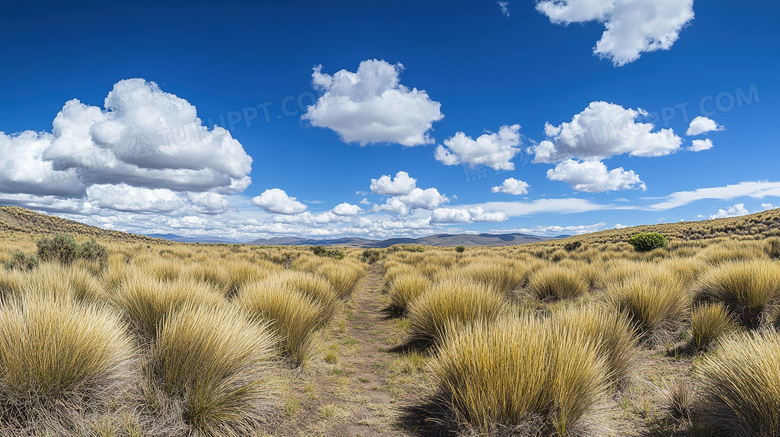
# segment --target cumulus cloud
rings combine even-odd
[[[386,200],[385,204],[375,206],[375,211],[386,211],[391,213],[404,215],[415,209],[432,210],[449,201],[447,197],[439,192],[436,188],[420,189],[422,188],[414,188],[408,194],[390,197]]]
[[[725,129],[722,125],[719,125],[713,120],[703,116],[698,116],[692,120],[686,133],[686,135],[690,136],[694,136],[699,135],[705,133],[717,131],[721,131]]]
[[[762,202],[761,207],[763,210],[767,210],[774,209],[775,207],[773,204],[769,203],[763,203]]]
[[[503,193],[515,195],[522,195],[527,194],[530,186],[529,184],[523,181],[512,178],[507,178],[500,186],[496,186],[491,188],[492,193]]]
[[[509,17],[510,13],[508,7],[510,2],[500,1],[497,3],[499,7],[501,12],[503,16]]]
[[[439,208],[433,211],[431,215],[431,223],[464,223],[487,222],[502,222],[508,220],[507,215],[501,212],[486,213],[482,207],[469,208],[471,209],[451,208]]]
[[[365,145],[375,143],[396,143],[405,146],[416,146],[434,143],[429,134],[433,123],[443,118],[439,102],[431,100],[425,91],[414,88],[410,89],[400,83],[400,73],[404,68],[402,64],[391,64],[382,60],[373,59],[361,62],[356,72],[341,70],[332,75],[322,73],[322,66],[315,67],[313,74],[313,86],[323,94],[313,105],[307,107],[307,111],[302,118],[314,126],[332,129],[337,132],[344,142]]]
[[[626,109],[619,105],[602,101],[591,102],[581,113],[574,115],[571,121],[555,126],[549,124],[545,125],[545,132],[549,139],[532,148],[535,162],[554,163],[569,159],[605,159],[613,156],[625,154],[640,157],[656,157],[668,155],[679,150],[683,140],[670,129],[654,131],[655,127],[652,123],[642,123],[640,118],[649,116],[647,112],[641,109]]]
[[[520,151],[521,138],[519,132],[520,126],[516,124],[511,126],[503,125],[497,133],[487,133],[480,136],[475,140],[462,132],[458,132],[452,137],[444,141],[444,145],[439,145],[435,152],[435,159],[446,165],[457,165],[466,163],[472,166],[483,165],[490,167],[496,170],[514,170],[514,165],[511,161]]]
[[[713,148],[714,146],[713,142],[709,139],[699,140],[701,139],[697,139],[692,141],[692,145],[689,149],[690,151],[697,152],[709,150]]]
[[[615,66],[623,66],[638,59],[642,53],[670,49],[677,40],[683,27],[694,18],[693,0],[542,0],[537,3],[537,10],[547,16],[553,23],[567,25],[573,23],[582,23],[592,21],[597,21],[604,24],[605,29],[593,52],[601,57],[610,59]]]
[[[284,190],[277,188],[265,190],[261,195],[253,198],[251,203],[270,213],[288,215],[298,214],[304,212],[308,207],[297,200],[297,198],[288,196]]]
[[[501,230],[492,230],[491,233],[518,233],[551,237],[563,235],[578,235],[595,232],[602,230],[606,227],[606,223],[602,222],[597,224],[585,225],[560,226],[556,225],[546,226],[538,226],[534,228],[503,229]]]
[[[547,213],[568,214],[613,209],[625,209],[609,205],[597,204],[585,199],[573,198],[559,198],[555,199],[541,199],[525,202],[520,201],[504,202],[488,202],[470,205],[461,205],[460,208],[468,208],[481,207],[487,212],[501,212],[505,214],[509,217],[528,216]]]
[[[398,171],[394,179],[389,175],[383,175],[378,179],[371,179],[370,189],[374,194],[389,195],[393,196],[409,194],[416,186],[417,179],[410,177],[408,173],[404,171]]]
[[[340,216],[353,216],[358,214],[361,212],[361,208],[359,206],[351,204],[345,202],[340,204],[333,208],[333,213]]]
[[[105,99],[103,108],[84,104],[75,99],[68,101],[54,119],[52,133],[27,131],[17,134],[0,133],[0,154],[3,158],[0,169],[0,197],[20,202],[22,206],[37,207],[46,203],[53,212],[57,205],[63,205],[65,211],[74,212],[73,205],[81,204],[83,213],[93,213],[92,207],[141,212],[166,212],[186,209],[211,214],[223,211],[229,206],[221,195],[242,192],[250,183],[251,159],[237,140],[233,139],[228,131],[218,127],[211,129],[203,126],[195,107],[185,100],[160,89],[157,84],[140,79],[128,79],[116,83]],[[66,204],[46,200],[49,195],[74,199]],[[19,194],[32,196],[25,204]]]
[[[744,203],[739,203],[725,209],[719,209],[717,213],[710,215],[710,219],[715,219],[731,217],[735,217],[749,214],[749,211],[744,207]]]
[[[592,160],[581,162],[569,159],[560,163],[553,169],[548,170],[547,178],[551,180],[567,182],[577,191],[593,193],[634,189],[646,190],[646,187],[637,174],[632,171],[626,171],[621,167],[609,171],[604,163]]]

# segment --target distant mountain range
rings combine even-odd
[[[440,247],[454,247],[458,246],[471,247],[485,246],[490,247],[498,247],[525,244],[546,241],[551,239],[566,238],[570,236],[564,235],[550,238],[517,233],[503,234],[484,234],[440,234],[417,238],[395,238],[383,240],[373,240],[357,238],[325,239],[284,238],[286,237],[256,240],[247,244],[256,245],[284,245],[297,246],[301,245],[324,246],[336,246],[366,248],[384,248],[399,244],[409,244]]]

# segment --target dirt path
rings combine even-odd
[[[374,265],[369,267],[350,298],[345,302],[343,310],[319,338],[320,351],[300,375],[290,381],[285,408],[286,419],[273,435],[328,436],[404,436],[421,435],[419,424],[405,417],[407,409],[423,402],[433,390],[425,372],[427,358],[418,352],[397,352],[398,347],[407,339],[408,322],[403,319],[390,318],[384,311],[390,301],[381,291],[382,279],[382,266]]]

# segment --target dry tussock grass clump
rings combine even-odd
[[[427,290],[431,287],[431,282],[425,275],[417,273],[411,273],[407,274],[395,275],[389,286],[390,306],[393,311],[399,314],[405,312],[410,304]]]
[[[231,269],[224,266],[209,262],[202,262],[189,265],[184,268],[183,276],[209,285],[224,296],[230,295],[234,285],[230,273]]]
[[[327,263],[322,265],[317,271],[330,281],[334,291],[339,298],[345,298],[349,296],[364,273],[362,266],[348,262],[344,261]]]
[[[339,298],[336,294],[330,282],[322,276],[307,272],[287,270],[275,274],[260,282],[266,286],[271,288],[276,287],[278,283],[284,284],[288,285],[297,291],[307,296],[317,303],[321,308],[323,316],[323,324],[332,319],[338,307]]]
[[[314,352],[313,341],[317,328],[327,323],[333,313],[324,308],[309,296],[296,290],[292,285],[279,281],[265,281],[258,283],[251,283],[242,288],[237,295],[237,302],[250,313],[262,321],[269,324],[272,330],[277,334],[283,354],[291,358],[298,367],[308,362]]]
[[[385,265],[384,281],[383,288],[384,292],[389,292],[389,288],[395,277],[399,275],[412,274],[419,274],[418,269],[413,266],[406,264],[394,263],[388,266],[389,263]]]
[[[616,310],[625,314],[644,340],[651,344],[656,344],[666,341],[679,330],[683,321],[687,315],[690,307],[690,298],[685,289],[685,285],[682,280],[675,276],[667,274],[663,269],[649,265],[645,271],[621,283],[608,284],[606,290],[606,299],[608,304]]]
[[[504,314],[509,307],[501,295],[487,285],[463,277],[454,277],[440,282],[422,294],[409,305],[407,315],[412,327],[413,336],[429,341],[437,342],[441,340],[454,325],[466,325],[479,321],[492,320]]]
[[[699,253],[698,257],[708,263],[717,266],[721,264],[742,261],[753,261],[767,257],[762,245],[755,242],[732,241],[711,245]]]
[[[558,266],[552,266],[535,272],[531,277],[526,288],[530,294],[540,300],[556,300],[571,299],[580,297],[587,293],[589,289],[588,284],[574,271]]]
[[[20,292],[24,295],[45,295],[56,298],[73,298],[87,302],[105,302],[107,294],[102,284],[93,275],[89,270],[76,265],[64,266],[58,263],[44,263],[37,269],[25,275]]]
[[[757,260],[750,262],[735,262],[723,264],[710,270],[702,276],[695,286],[697,300],[723,303],[736,320],[743,325],[750,328],[757,328],[762,320],[763,313],[780,295],[780,267],[775,262],[763,260]]]
[[[225,305],[224,298],[212,287],[203,283],[185,279],[181,279],[174,281],[164,281],[147,275],[139,274],[124,282],[112,297],[113,304],[120,309],[129,323],[132,330],[144,341],[149,341],[156,337],[159,324],[176,311],[186,306],[191,305],[206,307],[217,307]]]
[[[274,402],[275,384],[271,376],[274,370],[271,359],[274,354],[276,341],[269,327],[250,322],[237,308],[223,308],[187,307],[164,320],[151,350],[146,372],[148,380],[145,390],[146,402],[154,420],[165,423],[169,429],[183,429],[186,435],[240,436],[256,434],[259,426],[268,418]]]
[[[691,315],[691,337],[689,347],[694,350],[701,351],[710,349],[719,339],[734,330],[732,319],[724,305],[720,303],[709,303],[695,307]]]
[[[701,404],[697,410],[702,416],[704,423],[710,427],[715,435],[742,437],[767,437],[780,435],[780,365],[780,338],[773,334],[764,335],[744,334],[723,340],[715,354],[705,356],[698,366],[698,374],[700,378],[699,391],[701,398]]]
[[[117,315],[107,308],[88,305],[69,299],[38,294],[12,300],[4,305],[0,317],[0,402],[0,435],[90,435],[93,424],[111,414],[114,404],[127,394],[136,380],[133,345]]]
[[[442,393],[443,398],[455,413],[457,419],[478,435],[496,435],[501,432],[524,436],[578,436],[609,435],[609,418],[603,409],[607,396],[607,386],[604,363],[584,337],[560,326],[528,317],[503,317],[493,322],[482,321],[452,331],[439,348],[431,366],[434,378]]]
[[[482,283],[491,287],[499,293],[506,294],[520,286],[525,278],[525,272],[514,265],[493,259],[467,265],[458,270],[458,274]]]
[[[619,388],[628,384],[636,372],[639,361],[637,346],[638,342],[638,335],[625,316],[608,308],[598,305],[591,304],[581,307],[568,307],[553,314],[552,322],[583,335],[589,341],[596,352],[605,361],[607,373],[607,379],[614,388]]]

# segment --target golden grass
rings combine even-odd
[[[719,303],[709,303],[695,307],[691,315],[691,333],[690,346],[692,349],[701,351],[710,349],[717,341],[725,335],[734,330],[731,317],[723,304]]]
[[[699,387],[702,404],[699,409],[705,423],[718,434],[739,437],[765,437],[780,435],[780,365],[780,339],[774,334],[763,335],[744,334],[732,338],[724,339],[715,354],[704,357],[698,367],[698,375],[701,381]]]
[[[506,317],[493,322],[482,321],[452,331],[438,350],[431,366],[435,381],[458,418],[479,435],[492,435],[502,429],[512,429],[520,436],[544,435],[577,436],[606,435],[609,428],[605,426],[608,419],[600,410],[606,399],[607,385],[603,361],[583,337],[559,326],[527,317],[521,319]]]
[[[761,322],[763,313],[774,301],[780,297],[780,267],[774,262],[762,260],[749,262],[742,261],[723,264],[710,270],[701,277],[695,288],[697,301],[722,302],[738,322],[749,328],[757,328]]]
[[[322,265],[317,271],[330,281],[334,291],[339,298],[345,298],[349,296],[364,273],[362,266],[349,263],[344,260],[339,262],[332,262]]]
[[[182,309],[164,320],[151,351],[148,368],[150,383],[163,392],[147,391],[149,407],[153,412],[167,401],[177,404],[180,417],[190,435],[241,436],[257,433],[257,428],[269,417],[276,388],[271,376],[274,369],[270,360],[273,355],[276,340],[268,327],[250,322],[239,311],[232,309],[211,309],[202,307]]]
[[[624,313],[643,338],[651,344],[656,344],[670,339],[672,335],[679,330],[684,319],[688,315],[691,299],[686,291],[684,282],[676,276],[666,275],[664,270],[649,267],[647,270],[621,283],[613,283],[606,286],[606,301],[614,310]]]
[[[471,323],[494,319],[505,313],[509,307],[503,297],[489,286],[466,278],[454,277],[440,282],[421,295],[409,305],[407,315],[411,325],[413,336],[435,342],[440,341],[454,325],[467,325]]]
[[[298,271],[287,270],[275,274],[260,282],[269,287],[278,287],[277,283],[289,285],[297,291],[309,297],[321,307],[323,325],[331,320],[337,309],[339,304],[339,299],[329,281],[322,276],[311,273]]]
[[[607,379],[615,389],[629,384],[638,370],[639,361],[638,350],[638,335],[625,316],[606,307],[599,305],[591,304],[580,307],[568,307],[553,314],[552,322],[583,335],[590,343],[599,356],[605,360],[607,375]]]
[[[589,288],[588,284],[575,272],[562,267],[552,266],[540,270],[536,272],[531,276],[526,289],[531,295],[540,300],[557,300],[578,298],[586,294]]]
[[[237,294],[237,302],[251,314],[256,316],[262,321],[270,324],[271,329],[278,335],[282,352],[294,361],[296,365],[301,366],[308,362],[314,352],[313,341],[317,327],[325,324],[332,314],[307,295],[296,290],[293,286],[280,281],[246,284]]]
[[[116,307],[120,309],[129,323],[132,330],[144,341],[149,341],[155,338],[160,324],[173,313],[183,307],[190,305],[205,307],[217,307],[225,304],[224,298],[212,287],[206,284],[186,279],[181,279],[174,281],[165,281],[145,275],[140,274],[125,281],[112,297],[112,301]]]
[[[24,275],[22,286],[20,290],[21,294],[40,295],[63,298],[72,298],[88,302],[105,302],[107,294],[101,282],[95,278],[91,272],[82,266],[73,265],[69,266],[64,266],[57,263],[43,263],[39,268]]]
[[[110,404],[123,396],[135,381],[133,370],[134,354],[133,345],[116,313],[104,307],[90,306],[70,299],[41,294],[31,294],[22,298],[5,303],[0,318],[0,400],[3,406],[1,428],[14,434],[58,435],[87,434],[97,417],[110,414]]]
[[[398,314],[404,313],[410,304],[427,290],[431,287],[431,282],[426,275],[417,273],[397,274],[392,280],[389,285],[390,307],[392,311]]]
[[[506,294],[522,284],[525,278],[525,270],[514,264],[494,262],[481,262],[467,265],[459,270],[458,274],[489,286],[500,293]]]

